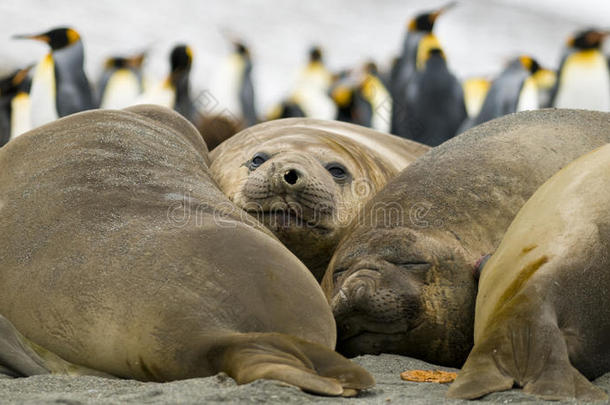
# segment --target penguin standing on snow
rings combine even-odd
[[[379,131],[389,133],[391,128],[392,99],[390,94],[383,83],[379,75],[377,67],[374,62],[368,62],[365,66],[363,79],[359,86],[360,100],[363,100],[366,105],[360,108],[361,112],[356,113],[360,120],[360,125],[370,127]],[[357,103],[356,108],[359,108]]]
[[[297,104],[308,117],[331,120],[335,118],[337,113],[335,105],[329,94],[329,90],[332,83],[332,76],[325,66],[323,60],[323,55],[320,47],[312,47],[309,53],[309,61],[306,67],[300,72],[291,100]]]
[[[44,33],[33,35],[19,35],[14,37],[20,39],[32,39],[45,42],[50,46],[51,52],[44,57],[35,69],[30,92],[32,111],[32,125],[35,127],[73,113],[94,108],[93,96],[89,82],[84,71],[84,48],[79,33],[71,28],[62,27],[53,29]]]
[[[212,91],[220,104],[224,111],[216,112],[226,116],[225,118],[236,120],[235,124],[242,128],[254,125],[258,122],[258,118],[255,105],[255,95],[252,77],[252,70],[253,66],[249,49],[242,41],[233,40],[234,51],[224,62],[216,75]]]
[[[143,91],[143,80],[142,65],[145,55],[144,53],[129,57],[112,57],[107,59],[98,85],[98,103],[100,108],[113,109],[121,109],[129,106],[133,104],[137,98]]]
[[[173,48],[170,54],[170,73],[166,79],[147,90],[136,99],[135,104],[154,104],[164,106],[175,110],[196,125],[199,121],[200,117],[196,107],[190,96],[190,73],[193,60],[193,54],[192,50],[188,45],[180,44]]]
[[[418,50],[422,40],[430,41],[436,38],[432,32],[437,18],[455,5],[454,1],[434,11],[422,13],[418,15],[410,21],[407,27],[407,32],[403,44],[401,55],[394,61],[390,77],[390,92],[393,102],[392,108],[391,133],[399,135],[405,136],[405,126],[406,106],[405,93],[406,87],[411,77],[416,72],[416,65]]]
[[[7,77],[0,79],[0,147],[4,146],[10,140],[31,129],[30,108],[29,92],[31,83],[31,79],[28,75],[30,67],[20,70],[18,70]]]
[[[528,110],[534,110],[539,108],[539,88],[537,82],[537,75],[543,71],[538,63],[529,56],[523,55],[511,61],[498,77],[494,79],[488,91],[480,111],[474,119],[466,121],[461,127],[460,132],[469,128],[498,117],[511,113]]]
[[[190,73],[193,60],[193,54],[192,50],[189,46],[181,44],[174,47],[170,55],[171,72],[169,77],[169,81],[175,93],[174,110],[181,114],[192,122],[196,122],[199,118],[196,107],[190,95]]]
[[[407,113],[404,119],[403,136],[409,139],[432,146],[436,146],[455,136],[459,127],[467,116],[462,87],[458,80],[448,69],[443,51],[433,41],[419,46],[416,71],[414,72],[407,85],[405,97],[405,105]]]
[[[608,61],[601,50],[602,42],[609,32],[591,29],[580,32],[568,40],[568,48],[565,53],[560,66],[554,91],[551,97],[551,106],[558,108],[573,108],[606,111],[610,111],[610,70]]]
[[[351,123],[359,123],[360,121],[357,116],[356,107],[357,102],[356,98],[358,94],[356,90],[357,84],[352,77],[350,70],[343,70],[333,75],[332,82],[329,93],[336,106],[337,110],[336,120]],[[370,112],[366,112],[370,115]]]

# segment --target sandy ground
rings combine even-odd
[[[250,384],[239,386],[230,378],[222,374],[213,377],[164,383],[146,383],[124,380],[114,380],[95,377],[40,376],[17,379],[0,379],[0,403],[5,404],[39,403],[50,404],[105,404],[132,403],[155,404],[175,403],[188,404],[211,404],[215,403],[232,404],[254,403],[287,404],[319,403],[328,404],[412,404],[467,403],[467,401],[446,400],[444,396],[449,385],[432,383],[417,383],[401,381],[399,373],[408,369],[432,369],[453,370],[448,368],[439,367],[414,359],[393,355],[367,356],[355,358],[355,361],[370,371],[378,382],[374,388],[363,392],[357,397],[348,399],[323,397],[307,394],[294,387],[287,386],[277,382],[260,380]],[[522,393],[519,389],[505,392],[490,394],[478,402],[511,404],[524,403],[533,404],[548,403]],[[610,393],[610,372],[594,382]],[[547,402],[557,404],[562,402]]]

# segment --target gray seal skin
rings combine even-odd
[[[507,231],[500,245],[483,269],[476,302],[474,347],[458,377],[447,393],[449,397],[473,399],[492,392],[511,389],[516,382],[525,392],[553,400],[577,399],[582,401],[607,399],[606,392],[587,381],[610,371],[610,293],[610,187],[610,145],[606,145],[580,158],[559,172],[538,189],[519,212]]]
[[[517,212],[538,187],[560,169],[579,156],[610,141],[610,113],[568,110],[539,110],[509,115],[478,126],[433,149],[404,170],[366,204],[358,219],[338,246],[323,280],[322,285],[333,310],[338,329],[337,351],[346,355],[387,352],[405,355],[444,365],[462,366],[472,346],[476,283],[473,271],[476,263],[482,256],[493,252]]]
[[[195,128],[177,113],[157,106],[139,106],[120,111],[100,110],[72,115],[24,134],[0,152],[0,372],[15,376],[48,373],[97,374],[143,380],[164,381],[207,376],[224,371],[242,384],[261,378],[281,380],[317,394],[350,395],[375,383],[367,372],[333,351],[337,333],[332,314],[318,284],[305,267],[269,231],[227,200],[208,174],[206,146]]]
[[[317,279],[321,280],[336,246],[350,222],[361,206],[406,166],[428,150],[427,146],[367,128],[337,121],[326,121],[308,118],[292,118],[263,123],[240,132],[219,146],[210,154],[212,161],[210,168],[213,177],[230,200],[259,219],[307,266]]]

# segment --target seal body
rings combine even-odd
[[[295,254],[300,258],[320,281],[331,256],[349,223],[363,203],[370,198],[393,176],[427,150],[426,146],[366,128],[345,123],[318,120],[307,118],[301,119],[293,118],[264,123],[242,131],[220,145],[212,153],[211,173],[225,194],[240,207],[256,216]]]
[[[575,398],[581,400],[605,399],[607,394],[587,381],[610,371],[610,348],[607,343],[610,332],[610,263],[608,255],[610,251],[610,191],[607,186],[610,181],[610,145],[606,145],[578,159],[542,185],[523,207],[507,231],[499,247],[482,271],[476,305],[474,347],[457,379],[448,392],[450,397],[475,398],[491,392],[509,389],[516,383],[529,393],[553,400]]]
[[[405,169],[368,203],[358,217],[358,221],[339,244],[326,272],[322,285],[332,306],[338,328],[338,351],[351,356],[363,353],[391,352],[419,358],[438,364],[461,366],[472,347],[476,283],[473,272],[476,263],[482,256],[493,252],[519,209],[543,182],[574,159],[610,140],[610,115],[605,113],[564,110],[540,110],[509,115],[478,126],[432,150]]]
[[[57,356],[73,365],[71,371],[87,375],[92,370],[125,378],[162,381],[205,376],[224,371],[241,383],[260,378],[280,379],[310,391],[332,395],[346,394],[373,383],[367,373],[332,351],[335,339],[334,320],[318,284],[304,266],[263,227],[229,202],[207,174],[207,148],[194,127],[176,113],[158,106],[140,106],[121,111],[101,110],[73,115],[26,133],[0,151],[0,223],[2,250],[0,265],[0,370],[15,375],[65,371],[65,364],[57,361]],[[32,371],[31,362],[43,369]]]

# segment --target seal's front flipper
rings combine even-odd
[[[566,342],[559,328],[553,324],[535,323],[531,325],[529,321],[512,318],[494,325],[494,330],[487,334],[473,349],[454,383],[450,387],[446,396],[452,398],[474,399],[492,392],[510,389],[514,383],[525,388],[524,392],[549,400],[577,399],[582,400],[602,400],[607,398],[605,392],[591,383],[577,370],[570,363]]]
[[[236,335],[229,338],[220,346],[214,348],[217,370],[226,372],[240,384],[248,383],[258,379],[269,379],[278,380],[298,387],[307,392],[331,396],[354,396],[361,390],[374,385],[374,379],[366,370],[335,352],[323,346],[283,334],[267,333],[269,334],[250,334]]]
[[[508,390],[512,388],[514,384],[514,379],[500,372],[493,358],[486,353],[475,353],[476,347],[474,348],[456,379],[449,388],[446,394],[447,398],[474,399],[479,398],[489,393]]]
[[[118,378],[103,372],[74,364],[66,361],[57,355],[49,351],[24,337],[6,318],[0,315],[0,376],[11,377],[24,377],[43,374],[48,374],[85,375],[109,378]]]
[[[574,398],[580,401],[591,401],[604,400],[608,398],[606,393],[600,388],[593,384],[575,368],[571,364],[569,360],[567,350],[564,353],[565,343],[551,352],[547,361],[546,366],[537,378],[525,384],[523,390],[525,392],[546,400],[562,400],[570,398]]]
[[[44,362],[29,345],[27,341],[6,318],[0,315],[0,374],[12,377],[19,377],[43,374],[48,374],[49,370],[44,366]]]

